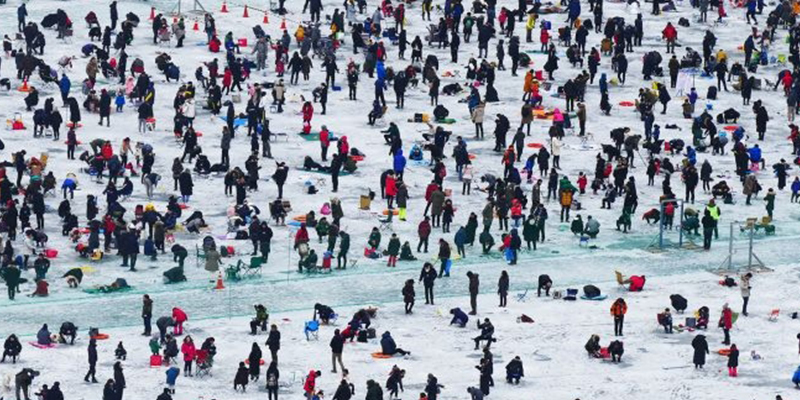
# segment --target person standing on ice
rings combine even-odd
[[[708,344],[704,335],[698,335],[693,339],[691,344],[694,350],[693,363],[696,369],[702,369],[705,363],[705,359],[707,354],[709,354]]]
[[[466,274],[469,280],[469,289],[471,310],[469,314],[472,315],[477,315],[477,296],[479,292],[479,274],[473,273],[472,271],[468,271]]]
[[[612,304],[610,312],[614,319],[614,336],[623,336],[623,331],[624,317],[627,311],[627,305],[624,299],[619,298]]]
[[[724,337],[722,344],[729,345],[730,343],[730,330],[732,327],[733,321],[732,323],[733,316],[732,310],[729,308],[728,303],[724,303],[720,319],[718,324],[721,329],[723,329]]]
[[[95,376],[96,370],[96,366],[98,359],[96,340],[97,339],[91,338],[87,349],[88,357],[89,369],[84,378],[84,382],[90,382],[89,378],[91,377],[91,383],[98,383]]]
[[[431,263],[427,262],[426,261],[420,274],[419,281],[423,283],[425,294],[426,301],[425,304],[434,305],[434,283],[437,277],[437,274]]]
[[[752,273],[748,272],[740,277],[740,281],[739,284],[743,301],[742,312],[742,316],[748,316],[747,308],[749,301],[751,288],[750,283],[751,278],[753,277]]]

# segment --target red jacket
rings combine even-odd
[[[438,190],[438,185],[434,184],[436,183],[432,183],[427,186],[426,190],[425,197],[426,202],[430,202],[432,193]]]
[[[586,188],[588,180],[587,179],[586,175],[581,175],[577,180],[577,181],[579,188],[579,189],[583,190]]]
[[[190,361],[194,360],[196,354],[196,350],[195,345],[191,342],[184,342],[181,347],[181,352],[183,353],[184,357],[184,361]]]
[[[629,278],[630,282],[629,291],[635,292],[640,291],[642,291],[645,284],[645,280],[646,280],[644,276],[632,276]]]
[[[232,73],[229,69],[225,69],[222,81],[223,87],[231,86],[232,82]]]
[[[319,139],[323,147],[329,147],[330,141],[329,135],[329,131],[326,129],[320,130]]]
[[[101,150],[102,157],[106,160],[110,160],[110,159],[113,155],[113,151],[112,146],[108,143],[104,145],[103,146]]]
[[[547,30],[547,29],[542,28],[540,34],[540,42],[543,44],[547,44],[549,40],[549,34]]]
[[[727,308],[723,309],[721,317],[719,323],[720,327],[723,327],[724,329],[728,329],[728,330],[732,328],[732,312],[730,308]]]
[[[174,320],[176,323],[180,323],[184,322],[189,319],[188,318],[187,314],[182,310],[180,308],[175,307],[173,310],[172,316]]]
[[[301,243],[307,243],[309,240],[309,236],[306,228],[303,225],[297,232],[295,238],[295,245],[297,245]]]
[[[302,110],[303,118],[304,121],[309,121],[311,120],[313,116],[314,110],[313,106],[309,103],[308,103],[303,106]]]
[[[308,375],[304,385],[304,389],[306,393],[314,392],[315,388],[316,372],[317,371],[311,370]]]
[[[221,42],[220,41],[217,37],[213,37],[209,43],[208,46],[210,51],[214,53],[216,53],[220,51]]]
[[[392,177],[387,177],[386,182],[385,192],[387,196],[396,196],[397,194],[396,180]]]
[[[418,226],[418,234],[420,238],[427,238],[430,234],[432,229],[430,224],[428,221],[422,220]]]
[[[674,26],[668,24],[664,29],[662,32],[664,38],[668,40],[673,40],[677,38],[677,31],[674,27]]]

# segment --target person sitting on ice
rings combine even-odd
[[[389,331],[383,333],[381,340],[381,351],[383,355],[389,355],[391,356],[398,353],[403,356],[411,354],[411,352],[406,351],[401,348],[397,347],[397,346]]]
[[[458,326],[462,328],[465,327],[469,319],[466,313],[465,313],[459,308],[454,308],[450,310],[450,314],[453,315],[450,325],[456,324]]]
[[[52,342],[49,329],[47,324],[44,324],[37,334],[37,342],[40,346],[41,345],[49,346]]]
[[[250,321],[251,335],[257,335],[257,329],[260,325],[262,331],[266,331],[269,317],[269,314],[265,306],[261,304],[255,304],[254,307],[256,314],[255,318]]]
[[[479,320],[476,326],[481,330],[481,334],[473,339],[475,343],[475,350],[478,350],[481,341],[487,341],[486,347],[488,348],[492,343],[497,341],[493,336],[495,329],[489,318],[485,318],[482,324]]]
[[[671,313],[669,308],[665,308],[664,312],[658,315],[658,320],[659,324],[664,327],[665,333],[671,334],[673,331],[672,322],[673,322]]]
[[[642,291],[646,281],[646,277],[644,275],[640,276],[633,275],[628,278],[629,287],[629,291],[635,292]]]
[[[69,321],[64,321],[60,327],[59,334],[59,341],[62,343],[67,343],[67,338],[71,339],[70,340],[69,344],[74,346],[75,337],[76,339],[78,329],[73,323]]]
[[[601,348],[600,343],[600,337],[594,333],[587,342],[584,347],[589,357],[599,358],[601,357],[600,352]]]
[[[521,377],[524,377],[524,371],[522,362],[519,356],[517,356],[509,362],[506,366],[506,380],[508,383],[519,384]]]
[[[624,353],[624,347],[623,342],[619,341],[620,340],[616,340],[609,343],[608,350],[611,355],[612,362],[621,362],[621,358]]]

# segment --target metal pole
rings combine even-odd
[[[754,225],[750,227],[749,238],[748,260],[747,268],[749,269],[752,267],[753,249]]]
[[[734,223],[736,222],[732,222],[730,223],[729,244],[729,249],[728,266],[727,270],[732,270],[733,245]]]
[[[682,248],[683,242],[683,232],[684,212],[684,203],[685,202],[681,201],[680,218],[679,241],[679,248]]]
[[[662,251],[664,246],[663,243],[664,228],[665,222],[664,205],[663,200],[660,204],[660,219],[659,240],[659,249]]]

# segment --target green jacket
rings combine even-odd
[[[8,287],[15,287],[19,284],[20,274],[21,274],[20,270],[15,267],[11,267],[5,270],[4,279]]]
[[[368,243],[371,247],[375,248],[379,248],[381,240],[381,236],[380,232],[376,231],[370,234],[368,239]]]

